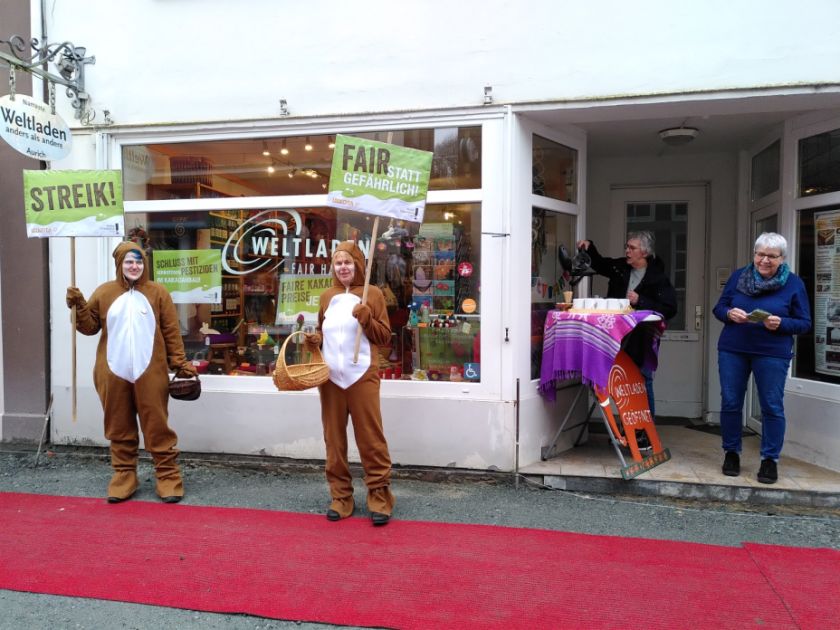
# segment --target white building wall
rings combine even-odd
[[[279,98],[286,98],[292,116],[481,105],[484,85],[491,85],[497,103],[677,93],[837,81],[840,38],[819,36],[820,25],[838,23],[840,4],[832,0],[802,0],[794,7],[786,0],[712,0],[676,3],[671,0],[561,2],[542,0],[514,3],[503,0],[425,0],[396,4],[379,0],[351,3],[323,0],[298,3],[256,0],[236,4],[221,0],[127,0],[116,5],[110,0],[54,0],[47,3],[50,41],[69,40],[96,56],[96,65],[87,70],[87,86],[96,110],[108,109],[117,123],[265,118],[279,115]],[[59,99],[66,120],[74,119],[63,98]]]

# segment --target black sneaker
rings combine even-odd
[[[645,430],[636,430],[636,436],[638,449],[643,451],[652,450],[652,446]]]
[[[778,478],[777,465],[775,461],[771,459],[764,459],[761,463],[757,478],[760,483],[768,484],[772,484],[776,482]]]
[[[722,467],[722,473],[726,476],[740,476],[740,458],[738,452],[726,451],[724,461]]]

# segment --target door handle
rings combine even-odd
[[[702,330],[703,311],[703,307],[700,305],[695,305],[695,330],[698,331]]]

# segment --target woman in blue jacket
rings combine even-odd
[[[750,373],[754,374],[762,413],[761,462],[757,477],[759,482],[771,484],[778,480],[777,465],[783,445],[786,423],[783,404],[784,387],[793,351],[793,335],[807,332],[812,325],[808,298],[803,281],[791,272],[785,261],[787,246],[785,238],[777,233],[762,233],[755,242],[753,263],[734,272],[729,279],[714,309],[715,316],[725,324],[718,343],[718,357],[721,392],[721,417],[722,447],[725,453],[722,473],[728,476],[739,476],[740,470],[742,411]]]

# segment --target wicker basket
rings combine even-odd
[[[295,335],[305,335],[304,331],[296,331],[286,338],[279,352],[273,376],[273,380],[279,391],[300,391],[321,385],[329,379],[329,369],[319,348],[315,348],[312,353],[313,362],[294,365],[287,365],[285,359],[286,346]]]

